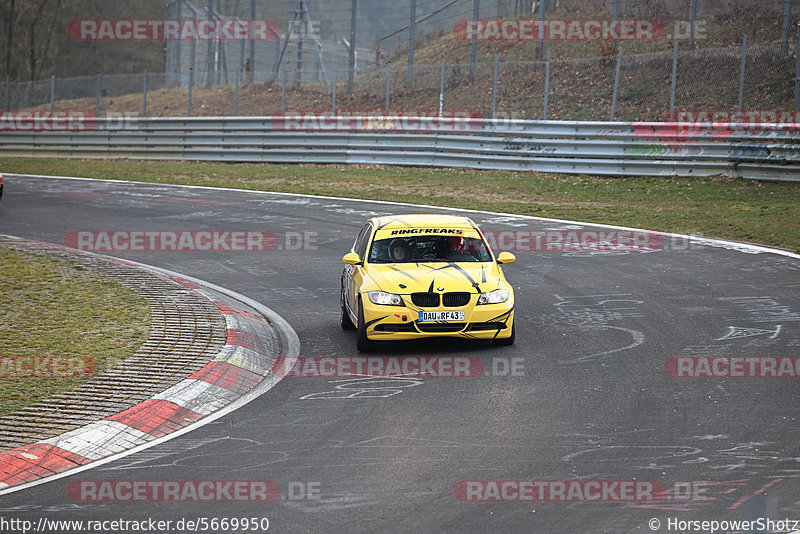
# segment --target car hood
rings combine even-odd
[[[416,292],[468,292],[472,293],[487,292],[505,285],[502,272],[495,262],[480,263],[464,262],[432,262],[428,263],[412,263],[368,264],[367,273],[379,290],[397,294],[408,294]]]

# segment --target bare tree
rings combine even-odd
[[[58,23],[63,0],[38,0],[32,1],[0,0],[0,15],[3,19],[2,54],[2,76],[7,75],[17,81],[24,79],[36,80],[45,69],[52,67],[55,63],[55,41],[58,31],[63,30],[63,25]]]
[[[34,80],[38,79],[45,65],[55,29],[57,25],[56,22],[61,5],[61,0],[41,0],[37,8],[35,9],[28,28],[29,46],[29,66],[28,71],[30,80]],[[37,30],[40,30],[40,26],[44,26],[44,39],[40,42],[37,41]],[[50,24],[46,23],[48,16],[48,8],[50,8]]]
[[[2,10],[4,21],[5,19],[4,38],[3,40],[5,49],[4,72],[9,75],[13,75],[11,70],[12,46],[14,35],[14,29],[16,25],[16,5],[15,0],[9,0],[7,5],[4,1]]]

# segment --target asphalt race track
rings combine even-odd
[[[0,497],[0,515],[6,518],[100,520],[268,518],[271,532],[654,532],[690,532],[688,521],[800,520],[800,379],[796,376],[800,357],[800,259],[731,245],[691,243],[680,237],[650,235],[637,246],[548,250],[534,241],[613,230],[586,225],[464,212],[518,256],[504,271],[516,290],[517,343],[511,347],[451,342],[425,342],[383,346],[379,356],[466,357],[482,366],[481,376],[440,378],[290,377],[242,408],[195,431],[96,468]],[[340,329],[338,312],[341,259],[367,218],[375,215],[445,211],[364,201],[98,181],[20,178],[8,176],[0,211],[0,233],[62,244],[80,231],[267,231],[275,234],[275,247],[268,251],[156,251],[104,250],[108,254],[176,271],[240,292],[279,313],[298,332],[301,356],[357,357],[355,333]],[[271,502],[98,502],[67,495],[70,482],[103,480],[154,481],[270,480],[278,484],[282,496]],[[631,499],[620,490],[625,481],[648,482],[667,491],[659,501]],[[512,485],[489,481],[542,481],[550,502],[519,499]],[[701,373],[702,362],[715,364],[714,377]],[[717,356],[744,358],[721,368]],[[678,369],[701,376],[678,376]]]

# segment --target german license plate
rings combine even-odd
[[[465,314],[464,310],[445,310],[441,311],[419,311],[419,322],[440,321],[465,321]]]

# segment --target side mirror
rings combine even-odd
[[[507,252],[501,252],[497,257],[497,264],[508,264],[513,263],[516,259],[515,255],[511,253]]]
[[[344,255],[342,259],[343,262],[350,265],[356,265],[362,262],[357,253],[351,252],[349,253]]]

